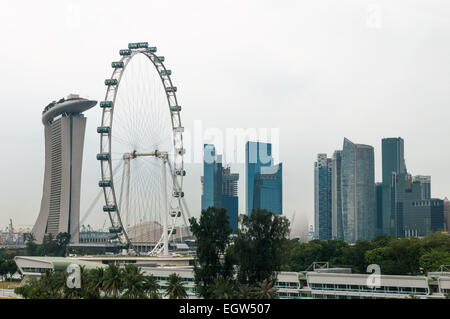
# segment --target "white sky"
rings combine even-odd
[[[11,217],[15,225],[33,225],[39,211],[42,192],[44,165],[44,134],[41,118],[42,108],[52,100],[75,93],[102,101],[105,92],[104,79],[111,75],[110,63],[119,57],[118,50],[127,46],[128,42],[147,41],[166,57],[166,65],[172,69],[179,102],[183,106],[182,121],[187,130],[193,129],[194,121],[201,120],[203,128],[279,128],[279,160],[284,163],[284,212],[290,218],[295,209],[297,227],[313,217],[313,164],[319,152],[331,153],[342,146],[343,138],[375,146],[376,178],[381,180],[381,138],[401,136],[405,141],[405,153],[408,170],[414,174],[432,175],[432,197],[450,196],[449,144],[450,24],[450,2],[443,0],[390,0],[234,1],[189,0],[185,1],[18,1],[3,3],[0,9],[0,111],[0,228],[5,227]],[[94,159],[100,145],[95,128],[100,124],[100,109],[96,107],[84,114],[88,117],[83,168],[82,215],[98,191],[99,163]],[[201,164],[188,165],[185,192],[192,215],[199,215]],[[240,172],[240,212],[245,211],[243,165],[235,165],[232,170]],[[102,226],[106,216],[98,209],[87,221],[93,225]]]

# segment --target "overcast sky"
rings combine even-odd
[[[449,104],[450,100],[450,3],[446,1],[385,0],[235,1],[190,0],[186,1],[18,1],[3,3],[0,12],[0,150],[0,228],[4,228],[11,217],[16,226],[34,224],[40,208],[44,169],[44,133],[41,117],[43,106],[73,92],[101,101],[105,93],[104,79],[111,75],[111,62],[119,58],[118,50],[127,46],[128,42],[147,41],[166,57],[166,65],[173,70],[172,79],[178,88],[177,97],[183,107],[182,124],[191,131],[196,121],[201,121],[203,128],[279,128],[279,153],[275,160],[283,162],[283,203],[285,215],[290,218],[296,210],[296,226],[313,222],[313,164],[319,152],[329,153],[342,148],[344,136],[356,143],[373,145],[375,149],[376,179],[381,180],[381,138],[404,137],[407,169],[413,174],[432,175],[432,197],[450,196]],[[100,125],[100,109],[96,107],[84,113],[88,119],[84,151],[81,216],[98,191],[99,165],[95,158],[100,143],[95,128]],[[188,164],[185,192],[192,215],[197,216],[200,210],[202,164]],[[240,211],[244,212],[244,167],[236,163],[231,169],[240,173]],[[101,228],[107,216],[99,208],[86,222]]]

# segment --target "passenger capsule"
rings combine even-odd
[[[103,206],[103,211],[106,212],[116,211],[116,205],[107,205]]]
[[[100,103],[100,107],[103,108],[109,108],[113,106],[113,102],[111,101],[101,101]]]
[[[166,92],[172,93],[177,91],[177,87],[167,87],[166,90]]]
[[[171,232],[169,229],[168,231],[169,236],[171,233],[173,234],[176,234],[176,229],[172,229],[174,230]]]
[[[97,160],[109,160],[109,153],[100,153],[98,154],[97,155]]]
[[[174,130],[174,132],[184,132],[184,127],[175,127]]]
[[[180,149],[176,149],[177,154],[182,155],[186,154],[185,153],[185,149],[183,148],[178,148]]]
[[[132,51],[128,49],[123,49],[119,51],[119,53],[121,56],[130,55],[131,55],[131,53]]]
[[[163,76],[170,76],[172,73],[172,71],[170,70],[163,70],[159,73]]]
[[[116,62],[112,62],[112,68],[122,68],[124,67],[124,63],[122,61],[118,61]]]
[[[153,53],[157,52],[157,48],[155,47],[150,47],[146,50]]]
[[[174,191],[174,197],[184,197],[184,192]]]
[[[177,170],[176,173],[176,175],[181,176],[186,176],[186,171],[184,170]]]
[[[105,180],[105,181],[102,180],[98,182],[99,187],[110,187],[112,184],[113,183],[109,180]]]
[[[129,43],[128,46],[129,49],[135,49],[139,48],[139,44],[137,43]]]
[[[110,133],[110,128],[109,126],[107,127],[97,127],[97,132],[100,133]]]
[[[110,227],[109,230],[110,233],[118,233],[122,232],[122,227],[120,226],[118,227]]]
[[[171,106],[170,109],[172,112],[176,112],[179,111],[177,112],[181,111],[181,106]]]
[[[116,85],[118,84],[118,80],[116,79],[106,79],[105,81],[105,85]]]
[[[158,59],[160,62],[164,62],[165,60],[164,56],[159,56]]]
[[[177,211],[179,212],[171,212],[170,214],[172,218],[176,217],[180,217],[181,215],[181,211]]]

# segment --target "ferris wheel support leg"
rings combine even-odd
[[[162,156],[162,186],[163,216],[163,231],[164,247],[163,254],[166,256],[170,255],[169,254],[168,233],[168,219],[167,198],[166,177],[166,164],[167,160],[166,156]]]

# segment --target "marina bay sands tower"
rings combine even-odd
[[[80,192],[83,151],[86,120],[82,113],[96,105],[97,101],[81,98],[77,95],[69,95],[66,99],[62,98],[58,102],[54,101],[45,107],[42,117],[45,135],[45,168],[42,200],[39,214],[32,231],[38,243],[42,243],[45,235],[51,234],[55,238],[58,233],[66,232],[71,234],[71,242],[78,243],[79,231]]]

